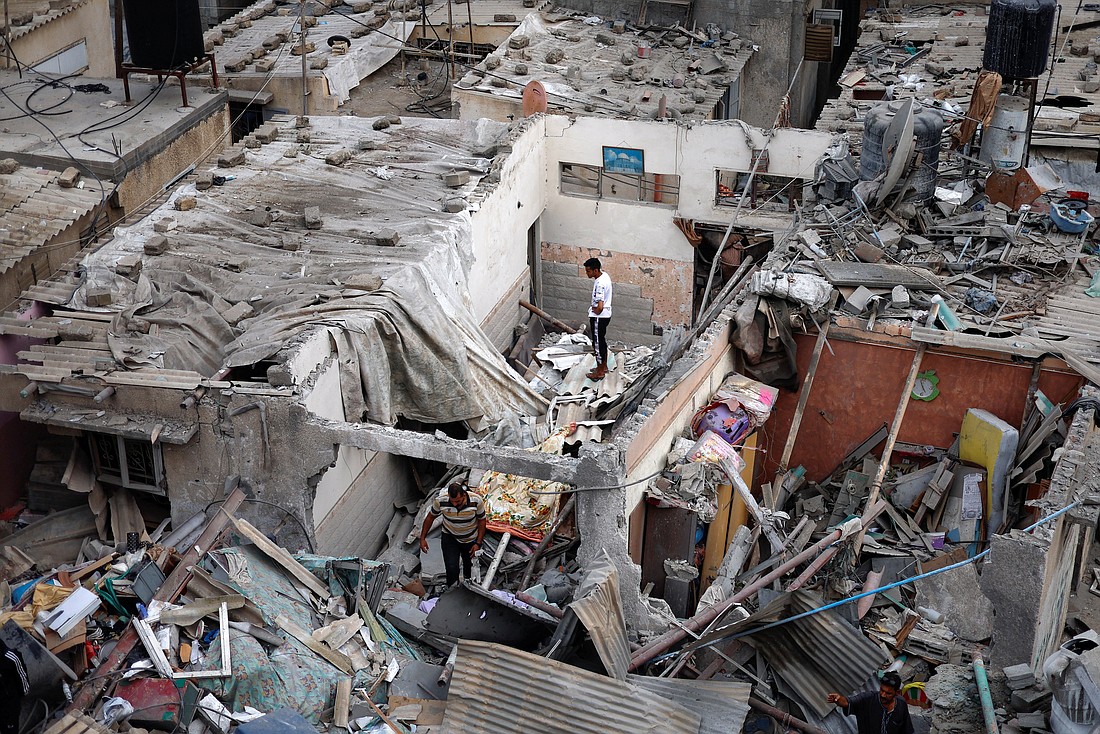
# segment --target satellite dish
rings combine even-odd
[[[543,85],[538,80],[530,80],[523,89],[522,99],[523,117],[529,117],[541,113],[547,113],[547,94]]]
[[[900,105],[884,135],[883,142],[883,158],[887,168],[886,177],[876,196],[876,204],[882,204],[898,183],[910,159],[914,146],[914,98],[906,98]]]

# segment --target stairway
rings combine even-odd
[[[540,307],[559,319],[571,324],[588,323],[587,312],[591,299],[593,281],[583,275],[583,271],[578,265],[543,261],[541,265],[543,294]],[[661,337],[653,335],[653,300],[641,296],[641,287],[633,284],[613,282],[613,316],[607,335],[609,344],[622,343],[630,345],[654,345],[660,343]]]

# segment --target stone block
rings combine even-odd
[[[1041,617],[1044,613],[1042,603],[1049,545],[1033,535],[1012,534],[993,534],[990,543],[990,553],[983,565],[981,580],[982,591],[992,602],[996,611],[990,655],[992,667],[1002,667],[1031,662]]]
[[[626,29],[626,20],[619,19],[614,21],[611,27],[612,33],[619,34],[623,34]]]
[[[491,71],[496,69],[500,67],[502,62],[500,57],[495,55],[490,55],[485,58],[484,63],[486,69]]]
[[[375,120],[371,127],[375,130],[384,130],[390,126],[390,122],[385,118],[380,118]]]
[[[366,273],[358,273],[350,276],[345,280],[344,285],[348,288],[372,292],[381,288],[383,284],[382,278],[378,275]]]
[[[262,43],[263,48],[267,50],[273,50],[282,44],[283,40],[276,34],[265,39]]]
[[[277,125],[271,123],[267,123],[253,131],[253,136],[263,144],[269,144],[278,138],[279,129]]]
[[[514,49],[520,49],[525,48],[530,45],[531,38],[524,34],[517,34],[509,37],[508,44],[509,48]]]
[[[85,291],[85,299],[88,305],[92,307],[102,307],[110,305],[112,301],[112,296],[109,288],[101,286],[88,286]]]
[[[260,141],[253,136],[250,135],[242,139],[240,143],[244,148],[249,149],[259,149],[261,145]]]
[[[116,263],[115,270],[118,274],[131,279],[136,280],[142,269],[142,259],[140,255],[132,254],[120,258]]]
[[[384,246],[396,246],[400,240],[400,234],[391,228],[386,228],[372,233],[366,237],[367,245]]]
[[[990,638],[993,630],[993,604],[982,592],[974,565],[968,565],[920,580],[916,584],[918,604],[944,613],[946,626],[958,636],[969,641],[980,641]]]
[[[241,321],[254,315],[255,311],[247,302],[241,301],[236,304],[226,311],[222,315],[226,322],[232,325],[236,325]]]
[[[309,65],[310,69],[317,70],[322,70],[328,67],[328,58],[323,56],[317,56],[310,59]]]
[[[234,167],[245,163],[246,157],[244,149],[235,147],[229,149],[220,155],[218,159],[218,163],[219,167],[226,168]]]
[[[1037,686],[1033,686],[1028,688],[1012,692],[1011,697],[1011,703],[1013,708],[1018,712],[1033,712],[1044,708],[1048,706],[1052,695],[1050,691]]]
[[[303,51],[303,47],[301,43],[298,43],[293,46],[291,50],[292,55],[299,56],[306,54],[313,53],[316,49],[315,43],[311,41],[306,41],[304,52]]]
[[[239,73],[244,71],[250,60],[245,57],[238,57],[238,58],[228,61],[223,64],[223,68],[226,73]]]
[[[196,177],[196,186],[197,190],[202,191],[206,190],[212,187],[214,174],[210,171],[204,171],[198,173]]]
[[[188,211],[194,209],[197,204],[196,198],[193,196],[179,196],[174,203],[174,208],[179,211]]]
[[[557,48],[553,48],[546,53],[545,62],[549,64],[556,64],[562,61],[565,56],[564,51]]]
[[[74,188],[76,185],[80,177],[80,173],[78,169],[74,167],[68,167],[58,176],[58,184],[63,188]]]
[[[170,249],[168,239],[163,235],[155,235],[144,242],[143,249],[146,255],[156,256],[164,254]]]
[[[523,63],[517,63],[514,68],[514,73],[519,76],[524,76],[529,73],[529,69],[527,64]]]
[[[255,71],[262,73],[267,73],[272,71],[275,66],[275,59],[263,59],[255,62]]]
[[[226,269],[235,272],[243,272],[249,264],[249,260],[247,257],[239,256],[231,256],[225,260],[224,265]]]
[[[465,199],[459,198],[451,198],[444,202],[443,211],[450,213],[457,213],[463,211],[467,208],[467,203]]]
[[[258,209],[249,213],[248,217],[248,221],[251,225],[259,227],[269,227],[272,223],[273,219],[271,213],[265,209]]]
[[[175,229],[178,225],[177,221],[173,218],[169,217],[163,217],[155,222],[153,226],[156,233],[166,233]]]
[[[1047,717],[1041,712],[1034,712],[1022,713],[1017,716],[1018,725],[1024,729],[1044,729],[1047,724]]]
[[[458,188],[469,183],[470,179],[470,175],[468,171],[452,171],[442,175],[446,186],[450,188]]]
[[[326,164],[334,166],[340,166],[349,161],[352,157],[352,151],[345,149],[340,149],[327,155],[325,159]]]
[[[616,43],[616,39],[612,35],[602,32],[596,33],[595,39],[597,43],[606,46],[614,46]]]
[[[261,45],[253,48],[249,50],[249,54],[254,61],[261,59],[267,56],[268,50],[265,46]]]
[[[373,3],[369,0],[354,0],[348,4],[354,13],[364,13],[370,11]]]
[[[0,174],[11,174],[15,172],[19,169],[20,165],[15,159],[7,158],[0,160]]]
[[[303,144],[307,144],[311,142],[311,134],[310,130],[306,129],[298,129],[296,136],[296,142]]]
[[[513,23],[517,22],[517,17],[513,14],[502,13],[494,14],[494,23]]]
[[[376,141],[364,138],[359,140],[357,146],[360,151],[370,151],[378,149],[379,145]]]
[[[317,230],[322,228],[322,218],[320,208],[319,206],[311,206],[304,209],[304,221],[306,229]]]
[[[880,248],[864,241],[860,241],[855,247],[853,251],[857,258],[863,262],[868,263],[876,263],[882,260],[885,255],[884,251]]]

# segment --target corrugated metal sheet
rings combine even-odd
[[[442,729],[447,734],[698,734],[701,716],[682,706],[634,685],[579,669],[560,662],[490,643],[459,641],[458,652]]]
[[[627,681],[643,689],[675,702],[700,715],[701,720],[699,734],[727,734],[741,731],[748,712],[748,699],[752,689],[750,684],[725,681],[705,681],[659,678],[647,676],[629,675]]]
[[[869,677],[887,660],[883,651],[840,617],[838,613],[830,610],[799,619],[780,626],[745,637],[764,657],[780,677],[799,694],[803,702],[823,717],[834,707],[825,701],[828,693],[862,690]],[[745,620],[718,630],[701,638],[701,642],[757,627],[820,607],[823,603],[818,596],[805,590],[781,595]]]
[[[576,592],[577,600],[571,603],[570,607],[588,631],[600,657],[609,675],[619,680],[626,680],[631,655],[628,643],[625,616],[622,610],[618,574],[606,550],[589,565],[589,570]]]

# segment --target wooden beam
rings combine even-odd
[[[281,566],[303,585],[323,600],[328,600],[331,596],[327,586],[298,562],[284,549],[273,543],[258,530],[244,519],[234,518],[236,529],[279,565]]]
[[[313,652],[349,676],[355,674],[350,658],[343,654],[332,650],[315,640],[307,630],[301,627],[284,615],[280,615],[275,619],[275,624]]]
[[[805,409],[807,405],[822,352],[826,342],[831,320],[830,314],[837,300],[837,294],[835,289],[824,322],[820,326],[805,378],[800,390],[799,398],[776,475],[776,481],[779,482],[779,477],[787,471]]]

